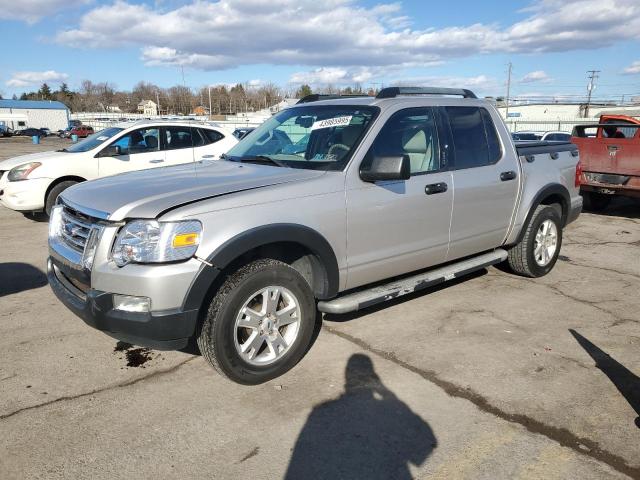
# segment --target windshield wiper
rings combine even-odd
[[[269,163],[279,167],[289,168],[289,166],[282,162],[265,155],[256,155],[249,157],[242,157],[238,159],[239,162],[248,163]]]

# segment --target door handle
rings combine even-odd
[[[155,160],[150,160],[149,163],[161,163],[165,161],[162,159],[153,159]]]
[[[516,172],[514,171],[505,171],[500,174],[500,177],[501,181],[507,181],[515,179],[517,176]]]
[[[446,192],[448,188],[447,184],[444,182],[438,182],[440,183],[429,184],[425,186],[425,195],[429,195]]]
[[[202,155],[201,159],[217,158],[216,157],[218,156],[214,155]]]
[[[621,147],[620,146],[612,145],[608,145],[607,148],[610,152],[612,151],[616,151],[621,149]]]

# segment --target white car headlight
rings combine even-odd
[[[202,231],[202,224],[196,220],[173,222],[159,222],[155,220],[135,220],[125,225],[119,233],[115,242],[112,253],[113,260],[119,266],[123,266],[129,263],[159,263],[176,261],[188,259],[194,255],[199,245]]]
[[[43,164],[39,162],[30,162],[20,165],[19,165],[10,170],[7,176],[8,181],[12,182],[17,181],[26,180],[28,176],[31,172]]]

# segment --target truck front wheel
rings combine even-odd
[[[228,277],[212,300],[197,339],[199,348],[204,358],[222,375],[238,383],[250,385],[262,383],[283,374],[297,364],[306,352],[312,340],[317,313],[314,296],[309,285],[299,272],[285,263],[271,259],[260,259],[246,265]]]
[[[541,277],[550,272],[556,263],[562,243],[562,230],[559,209],[554,206],[544,205],[539,205],[534,212],[520,242],[510,249],[508,253],[508,263],[511,270],[517,274],[529,277]]]

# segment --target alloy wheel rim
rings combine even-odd
[[[298,336],[300,330],[301,312],[300,303],[294,294],[286,288],[281,286],[267,286],[251,295],[244,303],[236,317],[234,329],[234,340],[236,351],[244,361],[252,365],[264,366],[269,365],[281,359],[291,348]]]
[[[558,241],[558,231],[555,223],[550,220],[545,220],[540,225],[536,233],[534,245],[534,259],[539,266],[544,267],[548,265],[554,257],[557,249]]]

